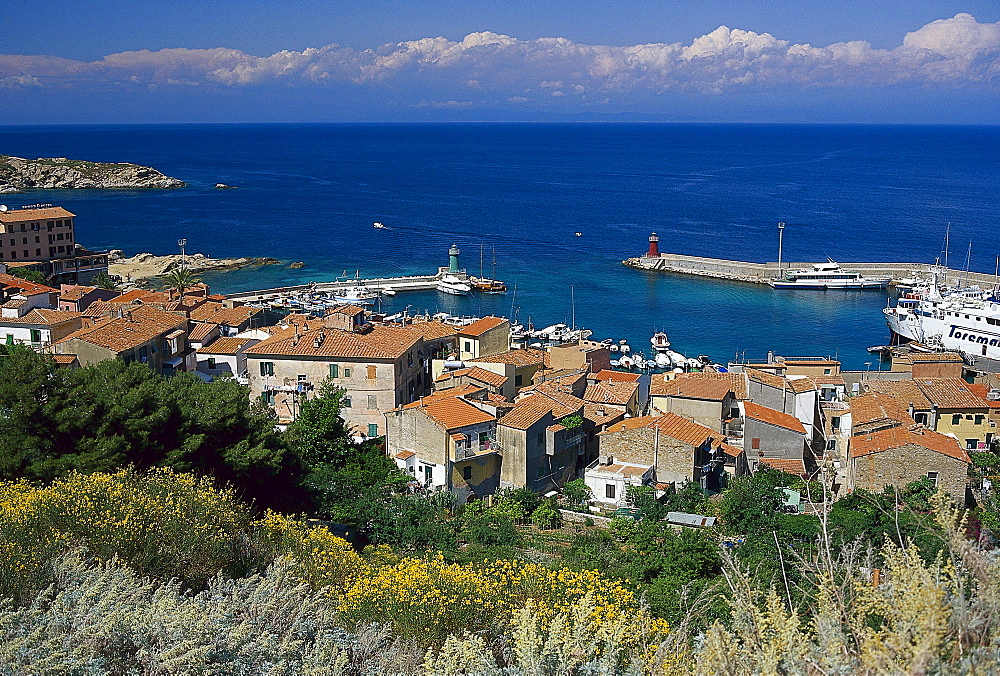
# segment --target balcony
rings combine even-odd
[[[490,439],[482,443],[476,443],[468,445],[456,446],[453,453],[454,461],[458,461],[465,460],[489,454],[494,454],[503,455],[503,449],[495,439]]]

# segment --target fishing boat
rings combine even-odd
[[[333,294],[333,300],[340,304],[346,303],[363,305],[367,304],[371,304],[372,300],[378,296],[377,292],[361,284],[354,284],[354,285],[337,289]]]
[[[454,275],[445,275],[438,283],[436,288],[440,292],[452,295],[461,296],[468,295],[472,287]]]
[[[482,245],[481,248],[481,258],[480,273],[479,277],[470,277],[470,283],[473,289],[483,293],[498,294],[507,292],[507,285],[502,281],[496,279],[496,258],[495,247],[493,251],[492,272],[492,277],[487,279],[484,275],[483,267],[484,253]]]
[[[816,263],[812,265],[812,269],[798,269],[785,271],[783,277],[771,281],[771,286],[778,289],[842,289],[846,290],[883,289],[887,287],[892,280],[891,276],[864,276],[858,272],[852,272],[842,269],[838,263],[828,259],[828,263]]]

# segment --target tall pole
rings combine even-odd
[[[187,240],[186,242],[186,238],[182,238],[177,241],[177,243],[181,250],[181,264],[182,268],[186,268],[186,251],[185,251]]]
[[[785,222],[778,222],[779,239],[778,262],[778,276],[779,278],[783,277],[782,270],[783,239],[783,231],[785,227]]]

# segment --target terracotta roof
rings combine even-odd
[[[621,476],[641,476],[648,472],[653,468],[650,466],[628,463],[615,463],[608,465],[599,465],[593,468],[593,471],[604,472]]]
[[[189,340],[193,342],[202,342],[214,331],[218,328],[217,324],[201,322],[194,322],[189,335]]]
[[[598,381],[636,382],[638,382],[642,374],[627,372],[603,369],[593,376]]]
[[[812,379],[808,377],[790,377],[786,379],[790,390],[795,393],[802,393],[816,390],[817,388],[816,382]]]
[[[854,397],[849,400],[852,426],[856,428],[864,425],[882,421],[894,421],[901,425],[910,425],[915,424],[914,419],[909,415],[908,406],[895,398],[883,392],[874,391]]]
[[[988,407],[996,409],[1000,408],[1000,400],[991,400],[987,399],[990,389],[989,385],[985,383],[968,384],[970,392],[983,400]]]
[[[193,321],[205,322],[222,325],[236,326],[241,324],[262,311],[263,309],[249,306],[239,306],[227,308],[214,301],[208,301],[191,310],[190,317]]]
[[[783,359],[783,365],[806,366],[839,366],[841,362],[835,360],[823,359]]]
[[[257,356],[284,356],[348,358],[387,360],[397,360],[422,339],[420,335],[407,329],[385,326],[377,326],[367,333],[362,334],[326,328],[320,319],[280,330],[269,338],[246,350],[247,354]]]
[[[60,292],[60,299],[68,301],[77,301],[81,299],[86,295],[96,290],[97,287],[76,285],[69,289]]]
[[[712,449],[720,449],[730,455],[739,455],[740,451],[724,441],[725,437],[712,429],[673,413],[666,413],[658,416],[645,416],[627,419],[613,425],[601,434],[611,434],[631,429],[646,428],[658,428],[662,434],[676,439],[696,448],[700,447],[709,442]]]
[[[0,212],[0,222],[5,223],[52,219],[61,219],[74,217],[76,215],[61,207],[47,207],[49,208],[16,209]]]
[[[140,306],[131,310],[128,317],[112,318],[97,323],[92,326],[75,331],[56,343],[58,345],[72,339],[77,339],[120,353],[139,346],[162,334],[187,324],[187,319],[176,314],[144,306]]]
[[[816,376],[812,379],[819,385],[846,385],[846,383],[841,376]]]
[[[490,330],[503,325],[509,321],[503,318],[490,316],[479,319],[472,323],[458,330],[458,334],[463,336],[476,337],[480,336]]]
[[[462,376],[468,377],[497,387],[501,387],[508,381],[507,377],[479,367],[470,367],[454,371],[444,372],[437,378],[435,382],[441,382]]]
[[[395,411],[419,408],[433,401],[444,399],[466,396],[484,392],[483,388],[471,384],[434,393],[429,394],[415,401],[391,410]]]
[[[583,415],[585,419],[597,426],[611,425],[625,419],[625,412],[618,409],[588,402],[585,402]]]
[[[122,305],[114,301],[105,301],[99,300],[92,303],[82,312],[82,316],[90,318],[94,318],[103,316],[118,309]]]
[[[56,363],[60,365],[70,365],[78,361],[77,355],[73,354],[56,354],[51,356]]]
[[[871,380],[864,382],[867,392],[881,392],[898,400],[904,407],[911,403],[919,410],[927,410],[931,409],[931,403],[915,381],[907,379],[900,381]]]
[[[803,459],[767,458],[762,457],[758,459],[760,463],[781,471],[800,476],[806,473]]]
[[[79,312],[54,310],[43,308],[35,308],[20,317],[0,318],[0,325],[11,324],[25,324],[49,326],[82,317]]]
[[[58,290],[43,284],[33,282],[11,275],[4,273],[0,273],[0,286],[19,289],[21,294],[27,296],[42,293],[54,293],[58,294]]]
[[[238,338],[234,336],[228,337],[221,337],[211,343],[210,345],[201,347],[196,351],[200,354],[208,354],[231,355],[239,353],[243,347],[252,342],[250,339],[242,338]]]
[[[698,378],[679,378],[664,382],[656,387],[655,396],[674,396],[684,398],[717,401],[723,401],[732,390],[729,380]]]
[[[410,324],[406,325],[407,329],[418,332],[423,336],[424,340],[435,340],[456,335],[457,331],[455,326],[435,321],[415,321]]]
[[[408,450],[403,450],[398,453],[394,456],[396,459],[405,460],[416,455],[415,452]]]
[[[948,362],[954,362],[965,363],[962,357],[959,353],[953,352],[944,352],[940,353],[909,353],[907,356],[911,362],[929,362],[933,363]]]
[[[588,384],[582,398],[588,402],[622,405],[627,405],[635,395],[639,388],[639,383],[609,381]]]
[[[759,370],[751,368],[746,368],[745,373],[750,380],[778,389],[783,389],[787,388],[787,381],[782,377]]]
[[[959,378],[921,378],[914,381],[930,402],[940,408],[950,409],[987,408],[985,401],[973,393],[966,382]]]
[[[22,307],[28,304],[28,300],[25,298],[17,298],[6,301],[0,307],[13,309]]]
[[[556,423],[549,426],[545,430],[555,432],[566,430],[566,427],[560,423]]]
[[[341,314],[352,317],[359,314],[363,314],[365,310],[361,307],[354,305],[341,305],[343,306],[338,306],[327,312],[327,314]]]
[[[748,398],[747,391],[747,376],[743,373],[738,373],[728,372],[724,373],[714,372],[701,372],[695,373],[678,374],[677,380],[721,380],[729,383],[731,389],[739,400],[744,400]]]
[[[744,402],[744,408],[745,416],[749,418],[804,434],[806,433],[804,426],[798,419],[791,415],[749,402]]]
[[[539,394],[534,394],[516,402],[514,407],[500,419],[499,424],[503,426],[518,429],[526,430],[552,412],[555,417],[561,417],[554,414],[551,400]]]
[[[542,350],[527,348],[529,349],[514,349],[493,355],[466,360],[470,362],[511,364],[518,367],[537,365],[544,365],[545,361],[545,356]]]
[[[853,437],[850,443],[849,457],[854,458],[904,447],[911,444],[926,448],[970,464],[971,460],[966,450],[962,448],[957,440],[952,437],[948,436],[916,426],[911,427],[896,427]]]
[[[462,399],[457,396],[430,399],[426,398],[415,407],[407,406],[403,408],[409,409],[414,408],[420,410],[446,430],[449,430],[495,421],[495,417]]]

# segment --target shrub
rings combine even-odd
[[[552,500],[547,500],[537,507],[532,514],[532,521],[540,530],[553,529],[561,527],[563,519],[561,514]]]

